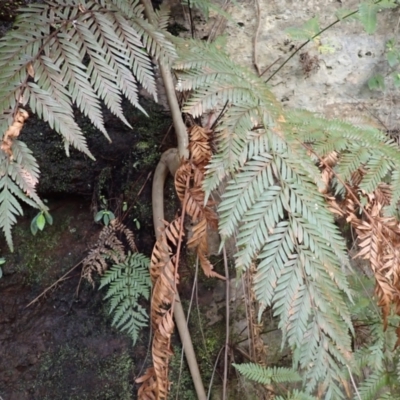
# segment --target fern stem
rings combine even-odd
[[[183,119],[175,91],[175,86],[171,72],[168,66],[164,65],[160,62],[159,67],[164,85],[168,103],[170,109],[174,127],[178,142],[179,158],[185,160],[189,158],[189,152],[188,147],[189,143],[188,134]],[[145,15],[149,22],[153,24],[155,23],[154,16],[154,10],[149,0],[141,0],[145,10]]]
[[[156,238],[161,235],[161,228],[163,228],[164,212],[164,182],[170,172],[173,176],[178,168],[177,149],[170,149],[163,153],[155,171],[152,190],[153,219]],[[188,365],[191,373],[197,396],[199,400],[206,400],[206,393],[202,381],[199,368],[194,350],[193,345],[187,325],[185,316],[178,292],[175,294],[174,315],[176,324],[182,343],[182,349],[185,353]]]
[[[228,367],[228,354],[230,346],[229,342],[230,334],[230,311],[229,307],[230,297],[230,284],[228,262],[227,258],[226,249],[223,245],[223,252],[224,266],[226,281],[225,280],[226,288],[225,292],[226,300],[225,298],[226,317],[225,315],[226,323],[225,345],[224,358],[224,364],[223,387],[223,395],[221,399],[226,400],[227,393]]]

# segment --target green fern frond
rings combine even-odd
[[[111,5],[114,5],[116,10],[122,13],[129,19],[136,16],[141,16],[143,11],[143,7],[139,0],[96,0],[100,5],[107,8],[112,9]]]
[[[396,215],[398,199],[400,198],[400,177],[395,166],[400,165],[400,153],[397,145],[382,132],[372,127],[359,127],[343,121],[326,119],[314,116],[307,112],[301,111],[293,111],[285,114],[286,122],[290,131],[296,134],[297,140],[311,145],[316,154],[323,157],[336,150],[339,154],[339,163],[334,169],[339,179],[334,180],[336,193],[343,193],[343,182],[348,181],[355,170],[362,166],[366,173],[359,186],[370,194],[384,178],[391,186],[392,197],[390,205],[386,207],[385,211],[388,216]]]
[[[23,211],[19,201],[21,200],[31,206],[47,212],[48,209],[38,196],[35,188],[39,175],[39,169],[35,159],[31,152],[23,142],[15,140],[13,144],[13,152],[14,158],[12,162],[4,152],[0,151],[0,226],[5,236],[9,248],[13,251],[13,245],[11,233],[12,228],[16,221],[16,216],[23,216]]]
[[[386,386],[389,382],[388,376],[386,372],[382,371],[375,371],[364,381],[361,384],[358,389],[360,395],[363,400],[374,400],[379,393],[380,390]],[[359,399],[355,395],[354,400]]]
[[[187,48],[183,51],[184,60],[177,63],[180,79],[178,87],[196,90],[185,106],[186,111],[197,115],[210,108],[218,109],[225,105],[227,110],[216,130],[217,153],[209,164],[204,187],[208,193],[228,176],[232,175],[226,186],[218,211],[220,215],[219,231],[224,241],[237,231],[238,251],[235,255],[236,268],[242,271],[250,267],[254,259],[258,259],[257,271],[254,278],[254,291],[260,306],[260,315],[267,306],[272,306],[283,334],[283,344],[287,341],[293,350],[295,363],[304,370],[309,393],[320,383],[326,394],[326,399],[343,397],[340,385],[342,374],[340,365],[349,363],[351,351],[349,331],[353,330],[349,312],[343,297],[351,294],[341,266],[348,264],[345,245],[323,198],[318,189],[322,186],[320,174],[315,165],[317,158],[309,155],[303,144],[302,133],[312,145],[325,144],[334,138],[325,139],[323,132],[329,124],[323,118],[310,121],[295,114],[287,118],[261,79],[233,64],[215,44],[200,52],[196,43],[196,54]],[[330,128],[340,136],[348,125],[335,121]],[[339,145],[346,149],[352,138],[351,131]],[[329,144],[329,148],[335,148],[335,144]],[[312,133],[308,132],[312,124]]]
[[[298,390],[295,390],[291,392],[286,396],[285,397],[281,396],[277,396],[276,399],[277,400],[317,400],[317,398],[306,393]]]
[[[165,35],[143,19],[143,8],[138,1],[126,0],[101,0],[97,2],[85,0],[65,0],[30,6],[22,9],[12,29],[0,41],[0,136],[13,124],[13,117],[19,106],[29,105],[32,111],[45,121],[62,136],[67,154],[70,144],[93,159],[82,131],[75,121],[73,104],[109,139],[104,124],[101,108],[101,101],[126,124],[130,126],[123,113],[121,104],[123,95],[136,107],[145,112],[139,103],[138,94],[138,84],[142,86],[156,99],[156,85],[150,55],[167,64],[171,64],[176,55],[174,46]],[[24,161],[4,164],[0,176],[3,180],[1,228],[6,231],[7,241],[11,243],[10,230],[18,211],[13,200],[9,190],[12,179],[23,191],[16,196],[28,201],[32,200],[36,207],[45,208],[34,190],[38,175],[37,167],[25,149]],[[14,148],[17,159],[23,149]]]
[[[170,63],[176,55],[173,44],[169,42],[163,34],[143,20],[142,7],[135,2],[117,1],[98,4],[88,1],[80,1],[78,8],[76,1],[69,0],[61,4],[53,4],[25,8],[24,13],[16,20],[16,28],[0,40],[1,67],[0,82],[0,115],[16,106],[16,99],[20,101],[23,105],[29,103],[33,111],[45,120],[69,142],[80,150],[89,154],[80,129],[73,121],[72,102],[105,134],[99,100],[103,100],[107,107],[129,126],[121,107],[121,94],[125,95],[133,105],[143,111],[138,100],[138,81],[151,95],[156,96],[156,88],[152,65],[148,53],[166,63]],[[30,74],[36,82],[30,82]],[[90,57],[87,64],[85,56]]]
[[[244,364],[231,364],[246,378],[255,381],[264,385],[268,385],[272,383],[296,382],[301,381],[301,377],[295,370],[281,367],[267,368],[254,363],[248,363]]]
[[[125,262],[113,265],[109,270],[105,272],[101,279],[100,289],[108,285],[109,287],[105,298],[110,300],[110,312],[113,316],[112,325],[125,332],[130,335],[134,344],[136,341],[141,328],[148,325],[148,315],[146,311],[138,302],[141,295],[148,300],[150,293],[150,277],[148,269],[150,260],[144,255],[137,253],[127,255]]]
[[[167,4],[163,3],[162,3],[159,8],[155,10],[155,20],[153,25],[159,29],[160,30],[166,30],[168,27],[170,20],[171,16],[170,15],[171,11],[169,6]]]

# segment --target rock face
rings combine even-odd
[[[384,92],[372,92],[367,85],[368,79],[378,73],[385,75],[391,71],[384,55],[386,42],[393,37],[398,20],[398,9],[389,9],[378,14],[378,30],[374,35],[368,35],[357,20],[339,22],[320,35],[319,39],[307,44],[268,82],[273,92],[286,107],[307,109],[318,112],[330,117],[357,116],[362,114],[382,128],[391,130],[396,129],[400,115],[396,105],[399,100],[399,93],[390,83],[390,77],[386,78],[387,88]],[[263,76],[268,79],[277,69],[304,41],[290,39],[285,30],[290,27],[300,27],[308,20],[317,16],[322,29],[337,20],[335,13],[343,7],[349,10],[356,10],[360,2],[352,0],[342,2],[331,0],[311,0],[298,2],[289,0],[255,0],[259,5],[259,14],[256,6],[249,6],[249,2],[245,0],[231,6],[230,11],[236,24],[229,22],[225,31],[228,36],[227,49],[232,58],[239,63],[254,68],[254,43],[259,21],[259,26],[256,44],[257,61],[260,71],[267,70]]]

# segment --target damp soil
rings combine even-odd
[[[134,379],[142,367],[146,357],[148,336],[145,332],[134,349],[130,339],[112,328],[106,305],[103,299],[104,293],[80,280],[80,267],[75,268],[71,273],[44,296],[29,307],[26,306],[48,287],[78,263],[85,256],[88,249],[96,240],[101,226],[94,224],[89,202],[79,198],[53,200],[50,205],[55,224],[33,237],[29,230],[29,218],[20,222],[14,236],[16,252],[10,255],[5,248],[0,249],[7,260],[4,266],[4,275],[0,282],[0,398],[4,400],[125,399],[135,399]]]

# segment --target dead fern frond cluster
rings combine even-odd
[[[175,251],[179,241],[184,234],[181,230],[181,219],[179,218],[170,223],[166,223],[165,228],[159,237],[154,247],[150,264],[150,272],[153,288],[151,303],[151,318],[153,330],[153,341],[152,345],[153,367],[149,368],[144,375],[136,381],[141,384],[138,394],[140,399],[166,399],[169,390],[168,369],[169,360],[173,353],[172,352],[170,343],[172,334],[174,329],[173,314],[173,307],[179,276],[176,269],[176,256]]]
[[[344,200],[340,201],[332,195],[327,197],[332,211],[347,221],[353,227],[357,237],[359,250],[355,257],[368,260],[375,278],[375,293],[378,299],[378,305],[381,307],[385,331],[387,328],[388,321],[393,305],[396,314],[400,315],[400,271],[400,222],[394,217],[388,217],[384,215],[384,208],[390,204],[391,198],[390,186],[381,182],[372,194],[360,189],[359,186],[367,172],[363,167],[352,173],[351,179],[345,185],[346,191]],[[335,164],[330,164],[326,169],[322,172],[333,179],[334,175],[332,168]],[[399,336],[398,343],[400,343],[400,330],[398,331]]]
[[[221,279],[225,279],[223,276],[213,271],[213,267],[208,258],[208,237],[207,232],[209,228],[216,229],[218,222],[218,218],[213,208],[213,204],[211,200],[205,200],[205,193],[203,189],[203,185],[207,166],[211,160],[212,154],[210,143],[212,132],[194,124],[189,130],[190,143],[189,141],[190,159],[182,163],[175,175],[175,185],[178,196],[181,202],[185,206],[184,212],[191,218],[192,226],[192,236],[188,241],[188,247],[195,250],[199,258],[200,264],[204,272],[207,277],[217,277]]]
[[[130,249],[135,254],[137,251],[132,231],[127,228],[124,224],[117,219],[113,219],[108,226],[104,226],[99,235],[99,237],[96,243],[82,262],[82,277],[86,279],[94,286],[93,273],[96,273],[101,276],[108,268],[108,261],[111,261],[115,264],[119,264],[125,261],[127,256],[124,243],[122,237],[125,237]],[[121,239],[117,236],[121,234]]]
[[[108,287],[105,299],[110,301],[109,313],[113,316],[112,325],[129,335],[135,344],[141,329],[148,324],[148,315],[145,308],[138,303],[140,296],[149,299],[150,290],[149,259],[137,251],[133,233],[127,226],[117,219],[113,219],[108,226],[104,226],[95,245],[82,262],[83,266],[81,276],[86,279],[94,286],[93,274],[95,273],[101,276],[101,283],[99,289]]]

